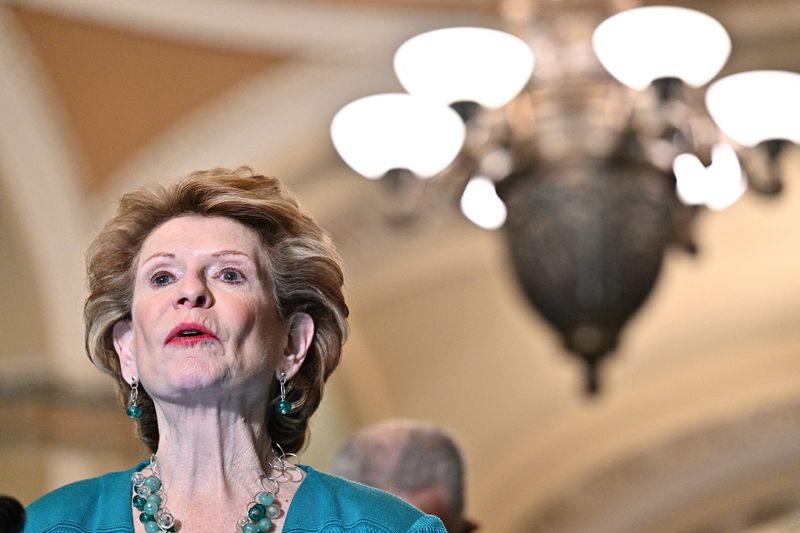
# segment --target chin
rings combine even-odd
[[[214,365],[210,365],[192,358],[187,358],[184,363],[168,372],[168,379],[166,386],[178,396],[186,394],[218,389],[222,387],[225,381],[223,373]]]

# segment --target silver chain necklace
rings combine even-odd
[[[273,521],[283,514],[278,499],[281,483],[295,479],[297,472],[302,478],[302,472],[290,459],[297,457],[293,454],[287,454],[276,444],[280,453],[273,452],[269,455],[274,459],[268,459],[270,474],[263,474],[260,478],[261,489],[247,506],[247,512],[237,521],[235,533],[267,533],[273,529]],[[132,507],[140,513],[139,518],[147,533],[174,533],[180,530],[180,523],[166,506],[167,495],[158,470],[156,454],[152,454],[150,462],[151,475],[146,475],[141,472],[135,472],[131,477],[134,495],[132,499]]]

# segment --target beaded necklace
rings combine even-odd
[[[266,533],[273,529],[273,520],[277,519],[282,513],[277,497],[280,487],[280,482],[290,480],[293,473],[299,470],[297,466],[287,461],[281,449],[281,454],[274,456],[276,460],[269,462],[271,476],[265,474],[260,477],[261,490],[256,494],[247,507],[247,514],[239,519],[236,525],[236,533]],[[135,472],[131,478],[134,494],[131,505],[140,512],[139,517],[147,533],[176,533],[181,525],[165,505],[167,495],[159,474],[155,454],[152,454],[150,462],[151,475],[147,476],[141,472]]]

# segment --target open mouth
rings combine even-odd
[[[177,337],[194,337],[202,335],[205,333],[197,329],[189,329],[187,330],[183,330],[178,333]]]
[[[219,338],[211,331],[205,327],[199,324],[189,323],[183,323],[177,325],[170,331],[165,340],[164,344],[194,344],[206,340],[215,340]]]

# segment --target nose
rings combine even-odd
[[[175,307],[202,308],[206,308],[211,307],[214,303],[213,295],[209,289],[202,274],[187,273],[182,277],[177,284],[177,291],[174,303]]]

